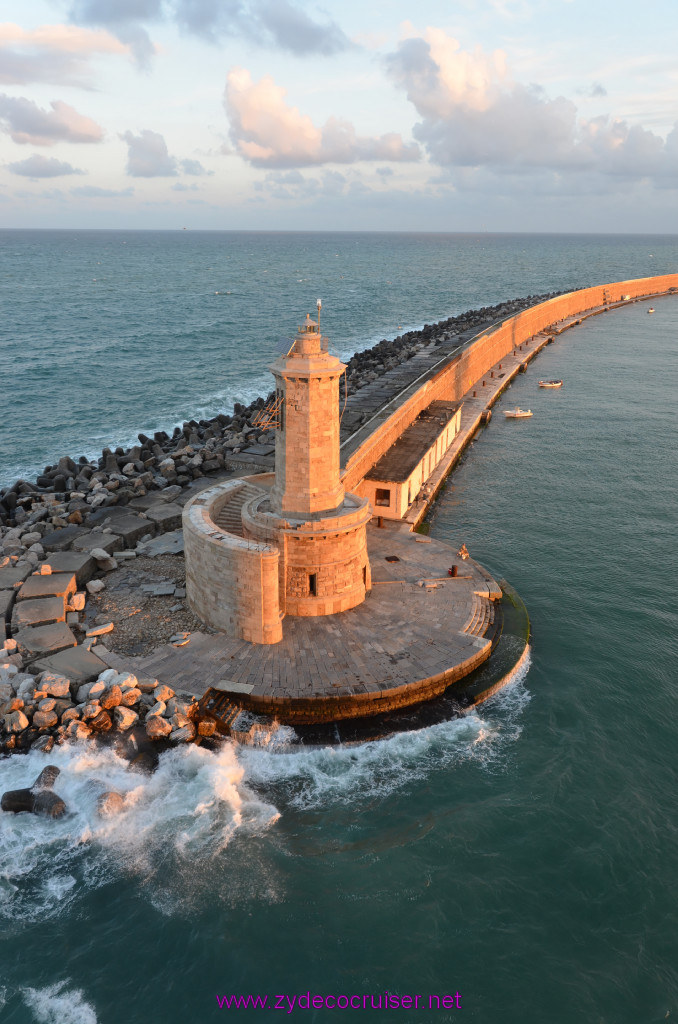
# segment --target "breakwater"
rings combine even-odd
[[[437,400],[458,401],[470,396],[474,385],[497,364],[543,331],[555,330],[566,321],[574,325],[584,317],[624,303],[678,291],[678,273],[599,285],[552,297],[505,319],[467,342],[457,352],[443,356],[421,376],[383,406],[382,410],[360,428],[344,446],[344,483],[348,490],[355,488],[374,464],[391,446],[430,403]]]
[[[149,490],[156,490],[177,484],[185,486],[195,479],[223,472],[231,458],[252,445],[271,445],[273,433],[257,427],[253,421],[271,395],[257,397],[248,405],[236,402],[232,413],[220,413],[209,419],[188,420],[171,432],[155,431],[152,437],[140,432],[137,444],[127,447],[105,448],[97,459],[68,455],[60,457],[33,480],[19,479],[0,491],[0,524],[21,524],[27,520],[26,511],[40,504],[41,496],[54,496],[50,503],[51,518],[64,518],[78,525],[90,506],[94,509],[125,504]],[[554,295],[532,295],[469,311],[396,337],[391,341],[383,339],[371,348],[355,353],[347,363],[346,383],[350,396],[362,391],[395,367],[410,360],[423,350],[475,332],[482,326],[530,307],[533,303]],[[241,455],[238,465],[247,461]]]

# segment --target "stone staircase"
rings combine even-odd
[[[474,593],[471,614],[462,631],[468,634],[481,637],[485,635],[489,629],[494,624],[495,614],[494,604],[486,595]]]
[[[260,487],[244,482],[241,487],[236,490],[222,507],[215,519],[215,524],[223,531],[243,537],[242,516],[242,507],[249,499],[262,493]]]

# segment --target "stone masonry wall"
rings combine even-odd
[[[267,644],[275,643],[282,639],[282,625],[280,612],[278,574],[279,551],[275,548],[226,533],[215,526],[209,510],[218,497],[220,506],[227,499],[231,490],[242,486],[241,480],[232,480],[229,488],[222,484],[202,492],[186,506],[183,515],[183,527],[186,562],[186,581],[187,597],[191,608],[202,621],[230,636],[256,643]]]
[[[343,484],[348,491],[359,491],[359,484],[379,458],[387,451],[426,406],[435,400],[458,401],[470,387],[516,346],[563,319],[608,303],[620,301],[626,294],[632,298],[664,293],[672,288],[678,289],[678,274],[623,281],[587,288],[557,296],[509,318],[493,332],[483,335],[441,368],[433,378],[427,381],[384,422],[373,433],[349,458],[343,473]]]

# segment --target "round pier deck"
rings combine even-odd
[[[314,618],[287,616],[284,620],[282,642],[269,645],[252,644],[217,633],[195,632],[186,647],[162,647],[147,658],[124,658],[125,667],[140,675],[153,675],[174,688],[210,699],[210,689],[219,691],[222,710],[230,702],[235,712],[243,707],[292,725],[369,716],[429,699],[475,669],[489,657],[494,610],[493,601],[501,599],[501,587],[472,559],[461,560],[450,546],[388,523],[383,529],[371,524],[368,528],[368,545],[373,581],[372,591],[362,605],[339,614]],[[458,577],[448,577],[448,568],[457,565]]]

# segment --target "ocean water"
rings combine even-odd
[[[640,276],[678,271],[678,236],[439,235],[421,234],[55,231],[4,231],[0,231],[0,382],[3,413],[0,417],[0,488],[21,477],[32,478],[63,455],[99,455],[103,446],[136,443],[136,433],[172,428],[183,421],[232,411],[234,401],[248,402],[271,391],[272,378],[266,367],[320,296],[323,302],[322,326],[339,355],[345,357],[378,341],[464,311],[515,297]]]
[[[507,391],[433,510],[431,533],[456,544],[466,542],[472,554],[518,589],[530,612],[534,632],[529,663],[500,694],[465,718],[362,745],[287,751],[282,731],[274,750],[225,746],[217,757],[194,747],[169,753],[151,778],[130,775],[111,752],[59,747],[49,758],[63,770],[56,787],[72,812],[58,823],[0,814],[0,1020],[9,1024],[100,1024],[237,1020],[473,1021],[479,1024],[653,1024],[678,1015],[678,859],[676,795],[678,620],[674,600],[677,456],[675,398],[678,381],[678,298],[656,300],[653,317],[642,303],[594,319],[558,338]],[[384,991],[421,996],[419,1009],[275,1009],[276,995],[383,996]],[[46,761],[33,754],[0,762],[3,789],[29,785]],[[95,816],[96,797],[110,787],[125,794],[124,814],[105,822]],[[220,1009],[217,998],[268,995],[267,1008]],[[429,998],[458,992],[462,1009],[429,1008]],[[531,420],[506,421],[500,411],[512,405],[533,408]],[[561,391],[539,391],[537,380],[562,376]],[[541,282],[508,289],[515,295],[543,289]]]

